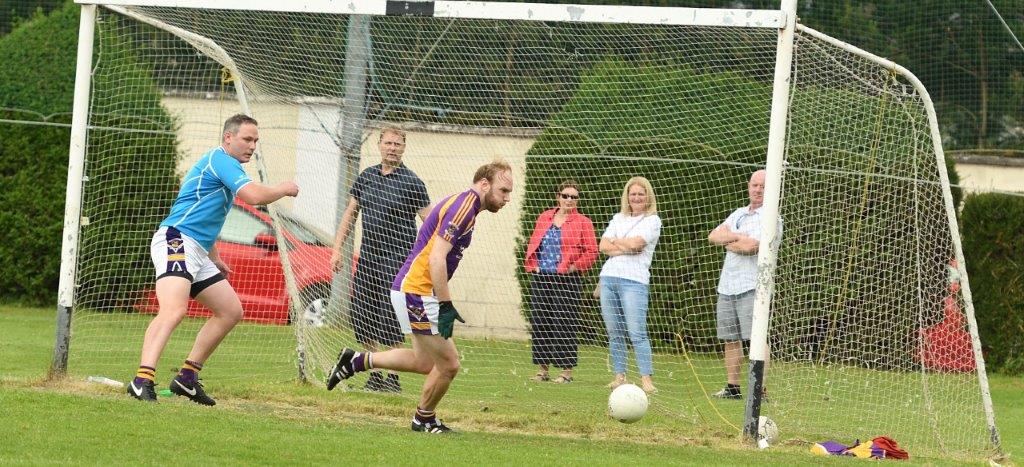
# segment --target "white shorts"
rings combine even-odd
[[[392,290],[390,297],[399,324],[404,334],[412,334],[431,335],[439,333],[437,325],[439,312],[439,303],[435,296],[424,296]]]
[[[151,256],[155,269],[156,280],[166,276],[175,276],[187,278],[193,283],[192,292],[193,297],[210,285],[224,279],[220,271],[209,258],[207,251],[192,238],[172,227],[160,227],[154,235],[151,245]]]

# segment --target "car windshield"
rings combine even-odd
[[[285,225],[286,231],[304,243],[319,246],[330,247],[334,240],[326,233],[302,221],[297,219],[290,214],[280,213],[280,219]]]

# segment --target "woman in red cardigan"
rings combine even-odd
[[[594,264],[598,256],[598,251],[594,228],[591,219],[577,211],[580,194],[578,184],[572,180],[566,180],[559,187],[556,196],[557,207],[544,211],[538,218],[526,250],[525,269],[530,275],[530,293],[533,363],[540,366],[538,373],[531,379],[535,381],[550,381],[549,368],[553,366],[563,369],[561,374],[551,381],[558,383],[572,382],[572,369],[578,364],[577,332],[580,328],[580,302],[582,294],[581,274]]]

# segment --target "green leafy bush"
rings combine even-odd
[[[986,363],[988,369],[1014,374],[1024,373],[1024,317],[1021,312],[1024,308],[1024,268],[1020,265],[1024,254],[1024,197],[1000,194],[979,194],[968,196],[965,200],[961,218],[963,234],[963,247],[977,321]]]
[[[0,227],[6,240],[0,243],[0,267],[4,272],[0,277],[0,297],[7,300],[15,300],[33,304],[52,302],[55,297],[60,261],[60,249],[67,168],[68,131],[63,128],[6,124],[0,124],[0,193]],[[9,113],[4,112],[4,118],[10,118]]]
[[[155,225],[139,228],[140,221],[150,223],[166,211],[178,182],[175,172],[176,150],[173,121],[160,106],[160,95],[143,63],[133,56],[131,47],[111,34],[102,34],[106,24],[100,23],[95,48],[103,51],[105,61],[118,60],[119,66],[94,73],[91,114],[82,215],[90,221],[82,227],[79,243],[78,284],[79,305],[89,306],[101,300],[109,304],[128,304],[151,277],[141,274],[111,274],[148,263],[148,239]],[[58,282],[69,142],[69,129],[42,125],[4,124],[0,126],[0,209],[0,231],[10,232],[9,241],[0,242],[0,268],[7,272],[0,277],[0,296],[30,303],[52,302]],[[79,7],[71,2],[63,8],[25,23],[0,40],[0,55],[6,58],[0,69],[0,107],[28,109],[50,117],[49,122],[69,123],[73,95]],[[25,113],[7,112],[5,118],[26,119]]]

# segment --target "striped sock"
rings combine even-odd
[[[432,423],[430,424],[436,423],[435,411],[427,411],[417,407],[416,413],[414,417],[414,420],[422,424]]]
[[[186,382],[191,383],[196,381],[198,377],[198,373],[202,368],[202,364],[191,360],[185,360],[179,372],[180,379]]]
[[[134,379],[134,383],[138,386],[142,384],[146,381],[154,381],[155,377],[155,368],[147,366],[140,366]]]
[[[359,372],[366,371],[373,368],[372,361],[372,353],[368,352],[360,353],[353,357],[352,363],[354,371]]]

